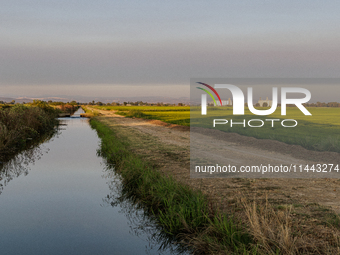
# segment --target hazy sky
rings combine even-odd
[[[56,0],[0,0],[0,96],[80,95],[85,96],[139,96],[156,95],[177,97],[189,95],[190,78],[247,77],[339,77],[340,59],[340,1],[298,0],[275,1],[243,0],[225,1],[170,1]]]

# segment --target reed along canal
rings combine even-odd
[[[25,151],[9,162],[0,165],[0,254],[12,255],[21,254],[73,254],[174,254],[178,252],[177,248],[173,245],[165,245],[169,242],[164,238],[162,232],[141,210],[136,208],[128,201],[119,201],[119,177],[115,175],[113,169],[108,167],[103,158],[96,155],[101,141],[94,130],[92,130],[87,119],[78,117],[83,112],[80,108],[71,118],[61,118],[62,126],[57,135],[39,146]]]

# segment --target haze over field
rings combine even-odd
[[[0,2],[0,96],[9,98],[28,97],[40,98],[57,97],[67,100],[80,100],[90,98],[132,98],[164,97],[176,99],[189,97],[190,78],[261,77],[339,77],[340,57],[339,15],[340,5],[339,1],[258,1],[161,1],[106,1],[72,0],[47,1],[39,0],[32,1],[14,0]],[[334,90],[339,90],[338,85],[326,86],[321,84],[318,93],[318,101],[339,101]],[[262,90],[257,95],[270,96],[272,93]]]

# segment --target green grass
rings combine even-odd
[[[134,117],[148,119],[160,120],[167,123],[180,125],[185,126],[190,126],[190,113],[189,116],[187,111],[148,111],[133,110],[129,111],[120,111],[116,112],[117,114],[128,117]]]
[[[98,154],[106,158],[108,163],[114,166],[115,171],[121,175],[122,179],[122,196],[143,207],[155,217],[159,225],[163,228],[164,232],[173,237],[182,237],[196,239],[199,235],[200,243],[207,253],[226,251],[230,254],[248,254],[250,249],[252,240],[250,236],[244,232],[244,227],[232,218],[217,212],[212,209],[206,196],[201,191],[192,189],[176,181],[171,177],[165,176],[152,167],[152,163],[146,161],[131,152],[131,146],[124,137],[117,138],[112,129],[105,125],[95,118],[90,121],[92,128],[95,128],[101,140],[101,146]]]
[[[225,125],[216,125],[216,129],[227,132],[234,132],[242,135],[254,137],[261,139],[268,139],[277,140],[289,144],[300,145],[307,149],[321,151],[331,151],[340,152],[340,108],[307,108],[313,116],[305,116],[298,108],[292,107],[287,107],[287,116],[281,116],[280,107],[273,114],[266,116],[256,116],[250,113],[248,109],[245,110],[245,115],[240,116],[232,115],[232,108],[228,107],[223,108],[219,107],[209,107],[207,116],[201,116],[199,107],[191,108],[191,126],[196,126],[209,128],[213,128],[213,119],[227,119],[229,123]],[[246,122],[251,119],[260,119],[264,121],[265,125],[259,128],[255,128],[249,127],[246,123],[246,128],[241,125],[235,125],[231,128],[230,123],[230,119],[237,122],[242,122],[245,118]],[[282,127],[280,122],[284,119],[294,119],[298,121],[298,125],[293,128]],[[279,119],[280,121],[275,122],[272,128],[271,122],[265,121],[265,119]],[[254,126],[260,124],[253,122]]]
[[[289,144],[300,145],[307,149],[321,151],[331,151],[340,152],[340,108],[320,107],[312,107],[306,108],[311,112],[312,116],[306,116],[296,107],[287,107],[287,116],[281,116],[281,109],[279,106],[273,114],[266,116],[259,116],[253,115],[246,107],[244,116],[233,116],[231,107],[208,107],[208,112],[207,116],[201,116],[200,111],[200,107],[191,107],[186,106],[182,107],[164,106],[157,107],[151,106],[94,106],[98,109],[115,110],[119,114],[124,116],[148,119],[156,119],[168,123],[186,126],[202,126],[208,128],[212,128],[212,123],[213,119],[232,119],[239,122],[246,118],[246,122],[251,119],[280,119],[280,122],[275,122],[272,128],[270,122],[265,122],[264,126],[260,128],[253,128],[236,125],[233,128],[228,125],[217,125],[216,129],[227,132],[234,132],[242,135],[254,137],[261,139],[268,139],[277,140]],[[280,123],[284,119],[294,119],[298,121],[297,127],[291,128],[282,127]]]
[[[313,116],[308,116],[303,114],[298,108],[294,107],[287,107],[287,119],[295,119],[312,123],[318,124],[340,126],[340,108],[324,107],[309,107],[307,108]],[[281,113],[281,108],[279,108],[271,115],[268,116],[273,117],[278,117],[282,118]]]
[[[90,109],[85,106],[82,106],[82,108],[85,112],[87,117],[92,117],[99,116],[99,112],[95,110]]]
[[[167,123],[181,125],[186,126],[190,126],[190,106],[91,106],[97,109],[106,110],[114,110],[117,114],[128,117],[134,117],[148,119],[160,120]]]

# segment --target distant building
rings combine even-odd
[[[266,103],[267,103],[267,106],[270,107],[272,106],[272,100],[269,100],[267,96],[266,99],[267,100],[262,100],[260,96],[260,100],[258,102],[261,108],[262,106],[263,108],[263,104]]]
[[[222,102],[222,106],[232,106],[232,101],[230,98],[227,100],[221,100]],[[211,105],[217,106],[221,106],[221,104],[219,100],[217,100],[216,103],[216,105],[215,104],[212,100],[209,104]]]
[[[271,107],[272,105],[272,100],[269,100],[267,96],[266,99],[267,100],[262,100],[261,96],[260,99],[258,102],[258,105],[259,103],[260,107],[263,107],[263,104],[266,103],[268,107]],[[233,104],[232,100],[230,98],[227,100],[221,100],[222,102],[222,106],[232,106]],[[221,106],[221,104],[219,100],[216,100],[216,105],[215,105],[214,101],[209,102],[209,105],[219,106]]]

